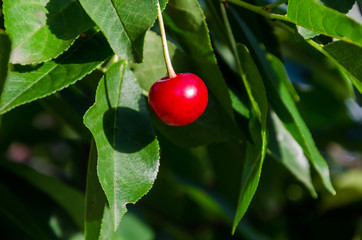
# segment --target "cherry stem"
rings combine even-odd
[[[169,78],[173,78],[176,77],[176,74],[173,68],[169,54],[166,35],[165,30],[162,14],[160,6],[158,0],[157,2],[158,14],[158,18],[161,34],[163,50],[164,56]]]

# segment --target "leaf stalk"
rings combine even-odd
[[[261,15],[267,18],[272,19],[276,19],[286,21],[294,24],[296,23],[285,16],[287,15],[276,14],[266,10],[271,8],[267,6],[257,6],[243,1],[237,0],[227,0],[227,2],[229,2],[244,8]],[[222,2],[226,2],[226,0],[219,0]]]

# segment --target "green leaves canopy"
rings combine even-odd
[[[4,0],[4,8],[7,32],[13,42],[11,62],[24,64],[44,62],[25,66],[14,64],[8,69],[10,42],[7,35],[0,33],[0,81],[5,82],[4,91],[0,99],[0,115],[18,106],[52,94],[78,81],[98,67],[114,53],[123,59],[115,64],[113,58],[99,69],[107,71],[98,85],[95,103],[84,116],[84,122],[91,131],[95,139],[98,155],[93,147],[89,163],[86,204],[86,239],[107,239],[117,235],[117,228],[126,209],[126,204],[136,202],[150,190],[156,178],[159,162],[159,148],[141,90],[148,91],[152,83],[166,74],[159,35],[148,30],[154,23],[157,14],[156,1],[128,0],[123,1],[109,0],[79,0],[82,6],[100,29],[102,33],[88,32],[79,39],[75,39],[93,24],[76,1],[34,1]],[[282,62],[275,56],[267,53],[266,49],[239,18],[235,23],[240,25],[249,46],[239,45],[235,52],[240,61],[235,64],[232,57],[218,65],[211,43],[209,32],[202,9],[197,0],[170,0],[165,16],[166,25],[174,43],[169,45],[176,70],[194,72],[201,76],[210,91],[210,101],[207,109],[201,118],[189,126],[178,128],[167,126],[151,115],[152,122],[161,135],[181,146],[192,147],[223,141],[236,141],[238,146],[246,146],[246,155],[239,154],[244,166],[240,171],[242,178],[239,200],[233,226],[234,231],[249,206],[258,186],[267,144],[267,119],[269,106],[275,110],[270,116],[273,124],[277,146],[270,147],[271,154],[283,163],[310,191],[312,195],[316,195],[310,175],[310,167],[307,156],[328,190],[334,193],[330,178],[327,164],[319,152],[308,128],[304,122],[293,99],[299,98],[289,80]],[[311,30],[344,40],[320,46],[320,50],[334,62],[354,83],[361,92],[361,25],[333,10],[310,0],[295,1],[289,0],[287,19]],[[231,90],[234,78],[241,79],[248,96],[242,99]],[[247,123],[245,131],[249,138],[243,136],[235,119],[233,105],[242,116],[237,115],[238,119]],[[72,216],[78,225],[82,225],[79,215]],[[144,54],[144,63],[128,65],[128,61],[141,62]],[[200,199],[200,194],[190,191],[194,199]],[[49,191],[60,204],[59,196]],[[234,76],[230,69],[235,71],[236,64],[239,70]],[[73,211],[71,206],[64,204],[67,211]],[[213,206],[212,202],[203,201],[205,205]],[[100,226],[102,220],[111,224]],[[231,103],[229,91],[234,99]],[[160,5],[165,6],[166,1],[162,1]],[[107,197],[109,208],[105,207]],[[224,76],[228,81],[229,86],[225,83]]]

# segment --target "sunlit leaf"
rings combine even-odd
[[[310,30],[310,29],[299,26],[297,26],[298,33],[305,39],[310,39],[315,37],[319,35],[320,35],[320,33]]]
[[[333,37],[338,38],[343,40],[357,45],[362,46],[362,25],[354,20],[335,10],[322,5],[313,0],[290,0],[288,3],[288,8],[287,17],[296,23],[296,24],[314,31],[323,34]]]
[[[12,41],[12,51],[10,61],[13,63],[25,63],[29,64],[47,61],[58,56],[70,47],[70,46],[79,35],[89,29],[93,24],[78,2],[71,0],[29,0],[25,1],[19,0],[4,0],[3,8],[5,19],[5,25],[6,31],[9,35]]]
[[[126,0],[122,1],[110,0],[79,0],[85,10],[97,25],[101,28],[114,52],[123,59],[130,61],[141,62],[143,58],[143,50],[144,38],[147,31],[154,23],[157,15],[157,0],[150,0],[146,1],[142,0]]]
[[[0,115],[18,106],[35,100],[44,97],[62,89],[76,82],[94,70],[98,66],[103,63],[105,59],[109,57],[112,53],[106,41],[102,35],[99,33],[87,39],[79,39],[77,43],[72,48],[57,59],[41,64],[34,66],[24,66],[16,65],[14,70],[9,71],[0,100]]]
[[[346,13],[351,9],[355,2],[355,0],[345,0],[341,1],[329,0],[314,0],[320,4],[325,6],[336,10],[342,13]],[[300,35],[305,39],[309,39],[319,35],[319,33],[303,27],[299,26],[297,28]]]
[[[122,217],[127,211],[126,203],[134,203],[149,191],[155,180],[158,171],[159,159],[159,147],[151,124],[149,119],[141,89],[138,85],[136,79],[124,61],[120,61],[112,65],[101,80],[97,89],[95,105],[88,110],[84,117],[84,122],[91,131],[95,139],[98,153],[98,166],[97,168],[99,180],[108,200],[112,214],[113,224],[113,229],[116,230],[120,222]]]

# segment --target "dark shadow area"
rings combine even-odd
[[[54,61],[59,64],[82,64],[103,61],[112,55],[112,50],[109,45],[107,41],[101,32],[97,32],[94,30],[90,30],[84,33],[83,37],[77,39],[73,45],[65,52],[58,57]]]
[[[3,34],[2,30],[0,29],[0,75],[0,97],[5,83],[8,71],[8,68],[9,64],[8,64],[10,56],[11,48],[11,43],[9,38],[7,35]],[[1,7],[0,9],[0,19],[1,17]]]
[[[103,61],[111,55],[112,51],[107,41],[101,32],[90,28],[96,24],[91,20],[78,1],[66,0],[49,0],[45,7],[47,11],[46,18],[46,24],[50,31],[57,38],[63,40],[65,45],[76,39],[76,41],[70,46],[71,47],[53,61],[57,63],[66,64],[77,64],[92,63],[99,64],[98,61]],[[57,41],[58,47],[62,44],[61,41]],[[52,35],[50,39],[55,38]]]
[[[342,1],[330,0],[320,0],[324,6],[331,8],[338,11],[342,13],[346,13],[351,9],[355,2],[355,0],[346,0]]]
[[[133,153],[139,151],[151,143],[155,138],[154,132],[150,123],[147,115],[126,107],[120,107],[109,109],[103,116],[103,126],[107,139],[114,149],[120,152],[125,153]]]
[[[47,8],[46,23],[50,30],[58,39],[69,40],[73,39],[83,32],[88,30],[94,24],[87,14],[80,5],[78,1],[68,0],[50,0],[45,7]]]
[[[44,63],[40,63],[40,64],[29,65],[25,65],[17,64],[11,65],[10,70],[14,72],[23,73],[30,73],[30,72],[38,70],[38,69],[44,65]]]
[[[3,165],[9,165],[5,159],[1,159],[5,161],[3,161],[0,168],[0,187],[2,195],[1,205],[3,210],[0,214],[0,223],[1,239],[59,239],[55,234],[52,228],[48,223],[55,215],[60,216],[65,218],[65,222],[60,222],[59,228],[68,227],[70,235],[64,236],[64,240],[72,235],[76,230],[76,226],[68,214],[45,193],[33,186],[23,178],[19,177]],[[26,168],[20,165],[19,165],[20,168]],[[31,223],[31,225],[25,225]]]
[[[0,27],[1,29],[5,29],[4,24],[4,17],[2,7],[3,3],[4,2],[0,1]]]

